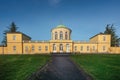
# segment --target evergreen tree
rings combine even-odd
[[[112,25],[108,24],[106,27],[105,31],[103,32],[106,34],[111,34],[111,46],[114,47],[115,46],[119,46],[120,42],[120,38],[116,35],[116,30],[113,24]]]
[[[18,26],[17,28],[14,22],[12,22],[10,26],[11,27],[6,27],[9,29],[7,30],[6,30],[2,33],[4,34],[2,44],[6,45],[7,43],[6,33],[7,34],[9,32],[13,33],[11,32],[17,32]]]
[[[9,29],[9,32],[17,32],[18,26],[17,28],[14,22],[13,21],[8,29]]]

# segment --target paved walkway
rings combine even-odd
[[[80,71],[77,66],[73,63],[69,57],[69,54],[53,54],[52,56],[52,60],[43,70],[39,72],[39,71],[30,79],[28,80],[91,80],[93,79],[89,79],[91,78],[82,72],[84,71]]]

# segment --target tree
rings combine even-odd
[[[17,32],[18,26],[17,28],[14,22],[13,21],[8,29],[9,29],[9,32]]]
[[[14,22],[12,22],[10,26],[11,27],[6,27],[9,29],[7,30],[6,30],[3,32],[4,36],[3,37],[2,44],[6,45],[7,43],[6,33],[7,34],[9,32],[13,33],[11,32],[17,32],[18,26],[17,28]]]
[[[111,45],[112,47],[117,46],[119,46],[120,42],[120,38],[116,35],[116,30],[113,24],[111,25],[109,24],[108,23],[104,32],[106,34],[111,34]]]

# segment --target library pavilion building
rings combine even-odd
[[[57,54],[62,53],[80,53],[85,54],[100,53],[117,54],[119,54],[120,52],[120,47],[111,47],[111,36],[110,34],[106,34],[100,33],[91,37],[89,41],[73,41],[71,38],[72,30],[69,28],[63,25],[58,25],[58,26],[51,29],[51,39],[46,41],[47,40],[40,41],[36,41],[38,40],[34,41],[30,39],[32,38],[27,35],[21,32],[17,32],[13,33],[8,32],[6,36],[7,38],[7,45],[5,46],[1,45],[0,48],[0,54],[42,54],[59,53]]]

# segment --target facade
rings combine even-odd
[[[107,34],[105,34],[101,33],[94,36],[90,38],[90,40],[88,42],[84,41],[75,41],[71,40],[71,36],[72,30],[67,27],[63,25],[58,25],[58,26],[52,29],[51,30],[51,40],[45,41],[32,41],[30,37],[20,32],[11,33],[7,33],[7,45],[5,46],[0,46],[0,54],[36,54],[53,53],[84,53],[84,54],[88,53],[92,54],[90,53],[110,53],[119,54],[120,52],[120,47],[112,47],[110,46],[111,40],[111,35]]]

